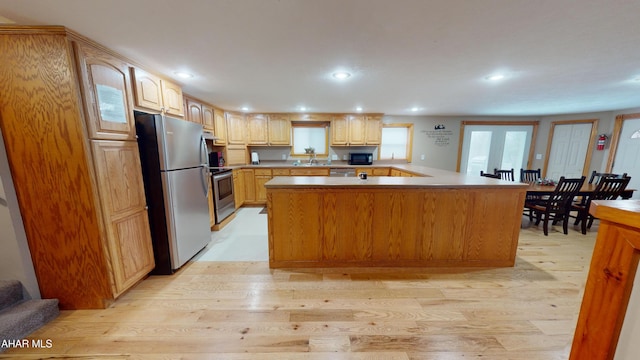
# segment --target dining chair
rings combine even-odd
[[[514,169],[513,168],[509,170],[500,170],[496,168],[494,170],[494,174],[499,175],[501,179],[511,181],[515,181],[514,173]]]
[[[563,221],[563,230],[564,234],[568,234],[568,222],[572,201],[584,183],[586,176],[578,178],[569,178],[561,177],[556,187],[549,197],[543,201],[525,202],[525,207],[531,210],[531,214],[535,212],[536,218],[536,226],[543,220],[543,227],[544,235],[548,237],[548,224],[551,219],[555,223],[561,220]],[[529,219],[532,220],[532,214]]]
[[[620,174],[610,173],[600,173],[595,170],[593,170],[590,177],[588,183],[591,184],[595,182],[597,184],[601,178],[609,177],[616,178],[623,178],[627,176],[627,173]]]
[[[576,221],[575,221],[574,225],[581,223],[581,228],[582,234],[586,234],[588,229],[590,229],[595,218],[594,216],[589,213],[589,209],[590,205],[593,200],[614,200],[618,198],[620,194],[626,187],[630,181],[630,177],[623,177],[619,178],[609,177],[601,177],[594,191],[589,195],[584,197],[586,202],[572,205],[572,210],[577,211]]]
[[[500,175],[488,173],[485,173],[485,172],[481,170],[480,172],[480,176],[491,178],[498,179],[502,179]]]
[[[541,179],[541,169],[538,168],[537,170],[529,169],[522,169],[521,167],[520,174],[520,182],[527,183],[534,183],[539,179]]]

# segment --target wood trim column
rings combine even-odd
[[[589,360],[613,359],[624,319],[640,257],[640,201],[624,200],[613,200],[609,201],[593,201],[590,212],[601,221],[576,329],[569,360],[591,359]]]

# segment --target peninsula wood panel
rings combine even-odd
[[[102,246],[102,232],[99,220],[97,195],[94,191],[94,181],[84,127],[77,81],[74,75],[70,46],[63,28],[50,28],[40,33],[35,31],[17,36],[0,32],[0,123],[26,235],[41,293],[44,298],[59,298],[61,308],[103,308],[106,300],[112,298],[107,268]]]
[[[640,257],[640,201],[624,200],[614,200],[610,201],[594,201],[589,212],[601,220],[587,279],[570,355],[570,360],[592,359],[596,360],[613,359],[624,320]]]
[[[525,192],[522,188],[471,189],[413,188],[408,189],[344,188],[333,186],[329,188],[306,188],[302,189],[268,188],[270,267],[308,266],[513,266],[518,239],[521,213]],[[300,244],[306,245],[294,251],[286,250]]]

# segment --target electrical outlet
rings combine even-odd
[[[286,160],[287,158],[287,154],[282,154],[281,158],[283,159],[281,160]]]
[[[536,158],[537,160],[541,160],[542,158],[542,154],[536,154]]]
[[[332,156],[332,160],[338,160],[339,159],[338,156],[339,155],[333,154]]]
[[[420,160],[425,160],[425,156],[426,155],[422,154],[421,153]]]
[[[348,156],[347,155],[343,155],[343,161],[347,161],[348,160]]]

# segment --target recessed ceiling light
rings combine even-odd
[[[363,108],[359,106],[357,108],[356,106],[356,111],[359,112],[363,111]]]
[[[299,106],[299,110],[304,112],[305,111],[308,109],[304,106],[301,106],[300,108]]]
[[[193,78],[193,75],[189,73],[183,72],[175,72],[174,74],[179,77],[184,79]]]
[[[339,80],[343,80],[348,78],[352,75],[351,74],[347,72],[342,72],[342,71],[340,72],[336,72],[332,74],[333,77]]]
[[[418,112],[416,111],[421,110],[417,107],[412,107],[410,110],[413,112]]]
[[[486,76],[485,79],[491,81],[496,81],[501,80],[505,78],[505,75],[501,74],[494,74],[492,75]]]
[[[249,111],[249,107],[245,106],[240,109],[243,111]]]

